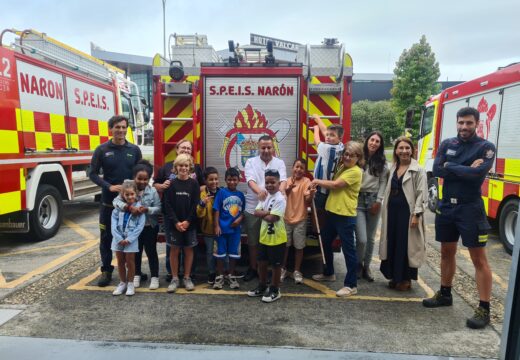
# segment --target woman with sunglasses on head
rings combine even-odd
[[[356,274],[357,258],[354,234],[356,223],[356,210],[362,178],[362,168],[364,164],[363,145],[352,141],[347,143],[339,165],[332,180],[313,179],[311,186],[320,186],[330,191],[325,205],[326,215],[326,223],[322,230],[322,237],[325,262],[323,273],[314,275],[313,280],[318,281],[334,281],[336,278],[334,273],[332,243],[335,238],[339,235],[347,269],[347,273],[344,280],[344,287],[337,291],[336,295],[340,297],[347,297],[357,294],[357,279]]]
[[[380,243],[381,272],[389,280],[389,287],[401,291],[411,290],[411,280],[417,280],[418,269],[424,261],[425,253],[425,229],[423,213],[426,208],[427,194],[427,179],[425,171],[413,157],[414,151],[414,145],[409,138],[402,136],[395,141],[393,153],[393,164],[390,170],[389,180],[385,188],[382,213],[382,225]]]
[[[384,142],[382,134],[378,131],[374,131],[369,134],[364,143],[363,147],[363,151],[366,163],[363,169],[363,177],[357,205],[356,240],[357,255],[358,259],[357,278],[359,279],[362,277],[369,282],[373,282],[374,278],[370,269],[370,265],[372,257],[375,240],[375,235],[380,218],[380,211],[389,172],[386,159],[384,152]]]

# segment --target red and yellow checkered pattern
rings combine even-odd
[[[109,140],[109,135],[108,123],[104,121],[100,121],[82,118],[69,117],[70,147],[81,151],[90,150],[94,150],[99,145]]]
[[[0,195],[0,204],[3,204],[0,208],[0,215],[6,214],[17,211],[20,211],[26,208],[26,183],[25,179],[26,171],[23,167],[18,169],[10,169],[2,171],[2,187]]]

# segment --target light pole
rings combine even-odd
[[[165,20],[165,12],[166,0],[162,0],[163,8],[163,53],[165,59],[166,57],[166,37]]]

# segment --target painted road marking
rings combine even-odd
[[[0,254],[0,257],[8,257],[23,254],[31,253],[44,252],[50,249],[57,249],[67,247],[71,247],[75,246],[82,245],[88,242],[88,239],[87,241],[66,243],[59,245],[48,245],[50,246],[41,247],[33,249],[21,250],[3,254]]]
[[[69,220],[64,219],[64,223],[74,231],[87,240],[81,243],[84,244],[76,249],[67,253],[60,257],[35,269],[16,279],[9,282],[0,282],[0,288],[11,289],[23,284],[33,278],[66,262],[72,258],[92,248],[98,244],[99,240],[91,233]]]

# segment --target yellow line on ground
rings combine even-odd
[[[6,281],[3,275],[2,274],[1,269],[0,272],[0,286],[6,283]]]
[[[0,288],[13,288],[22,284],[27,281],[33,277],[41,274],[63,263],[77,255],[81,253],[90,249],[98,244],[98,239],[87,242],[82,246],[40,267],[24,275],[17,279],[4,284],[0,284]]]
[[[88,242],[89,241],[84,241],[80,242],[75,242],[67,243],[59,245],[53,245],[32,249],[22,250],[8,253],[6,254],[0,254],[0,257],[8,257],[13,255],[17,255],[30,253],[39,252],[43,252],[49,249],[53,249],[60,248],[76,246],[82,245]]]
[[[492,271],[492,275],[493,281],[499,285],[503,290],[507,290],[508,288],[508,283],[502,279],[499,275]],[[462,255],[468,260],[472,263],[471,257],[469,251],[465,249],[459,249],[460,254]]]
[[[97,236],[93,234],[87,230],[81,227],[80,225],[73,222],[67,219],[64,219],[63,221],[65,225],[72,229],[74,231],[85,239],[88,240],[97,239]]]
[[[417,282],[422,289],[426,292],[426,297],[428,298],[432,297],[435,293],[423,280],[422,278],[418,276]]]
[[[88,222],[77,223],[74,225],[83,226],[88,225],[99,224],[99,221],[90,221]],[[69,225],[65,225],[64,227],[70,227]]]

